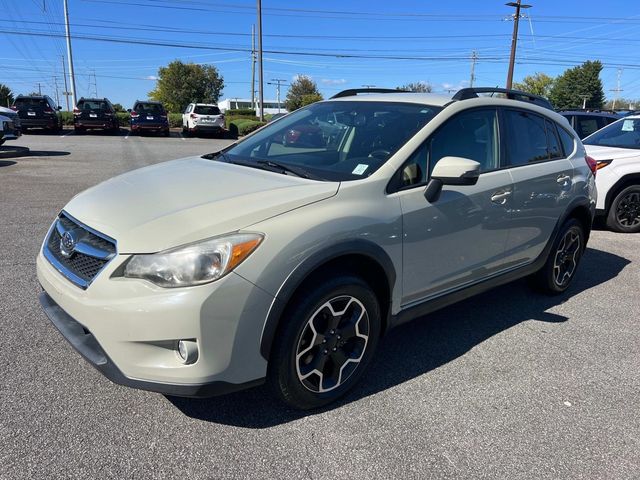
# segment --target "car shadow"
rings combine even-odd
[[[301,412],[288,407],[278,400],[263,386],[223,396],[206,399],[193,399],[174,397],[165,397],[178,409],[187,416],[200,420],[248,428],[266,428],[337,408],[393,387],[436,369],[461,356],[487,339],[520,323],[531,320],[552,323],[566,322],[569,318],[547,311],[553,307],[563,303],[572,295],[604,283],[615,277],[630,263],[628,259],[593,248],[587,248],[578,274],[569,290],[560,296],[549,296],[532,293],[525,280],[502,286],[431,314],[390,331],[383,339],[366,375],[350,394],[339,401],[325,408],[309,412]]]
[[[5,160],[0,160],[0,168],[3,167],[7,167],[9,166],[14,165],[18,162]]]
[[[28,155],[30,157],[50,157],[65,156],[70,155],[70,151],[55,151],[35,150],[31,150]]]

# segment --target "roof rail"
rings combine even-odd
[[[551,103],[544,97],[517,90],[492,87],[470,87],[459,90],[452,98],[454,100],[464,100],[479,97],[478,93],[500,93],[505,95],[509,99],[523,101],[535,104],[542,107],[553,110]]]
[[[348,89],[340,92],[331,97],[331,99],[346,97],[351,96],[355,96],[362,93],[407,93],[406,90],[393,89],[381,88],[359,88],[357,89]]]

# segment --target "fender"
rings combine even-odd
[[[274,336],[285,308],[297,289],[304,281],[311,274],[324,264],[341,256],[352,254],[364,255],[379,265],[385,271],[389,290],[389,298],[391,299],[396,279],[396,272],[392,260],[383,248],[372,242],[360,239],[355,239],[341,242],[327,247],[311,255],[301,262],[291,273],[279,289],[267,315],[263,329],[260,345],[260,353],[267,361],[269,358]]]
[[[616,195],[626,186],[633,184],[640,184],[640,173],[628,173],[620,178],[608,191],[605,198],[605,209],[602,213],[606,214],[608,212],[611,205]]]

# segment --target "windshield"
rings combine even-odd
[[[218,107],[216,106],[196,105],[193,113],[197,114],[206,115],[219,115],[220,111]]]
[[[586,145],[603,146],[634,149],[640,149],[640,118],[625,118],[617,121],[599,130],[582,141]]]
[[[225,152],[223,160],[236,163],[259,164],[263,162],[273,162],[307,172],[312,177],[325,180],[338,181],[355,180],[369,176],[381,166],[402,146],[433,118],[442,108],[412,103],[353,101],[334,101],[317,103],[297,111],[267,126]]]

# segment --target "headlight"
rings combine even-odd
[[[153,254],[134,255],[127,263],[124,270],[124,277],[145,279],[159,286],[168,288],[198,285],[210,282],[220,278],[230,272],[253,252],[264,238],[262,234],[252,233],[235,234],[211,239],[201,242]]]

